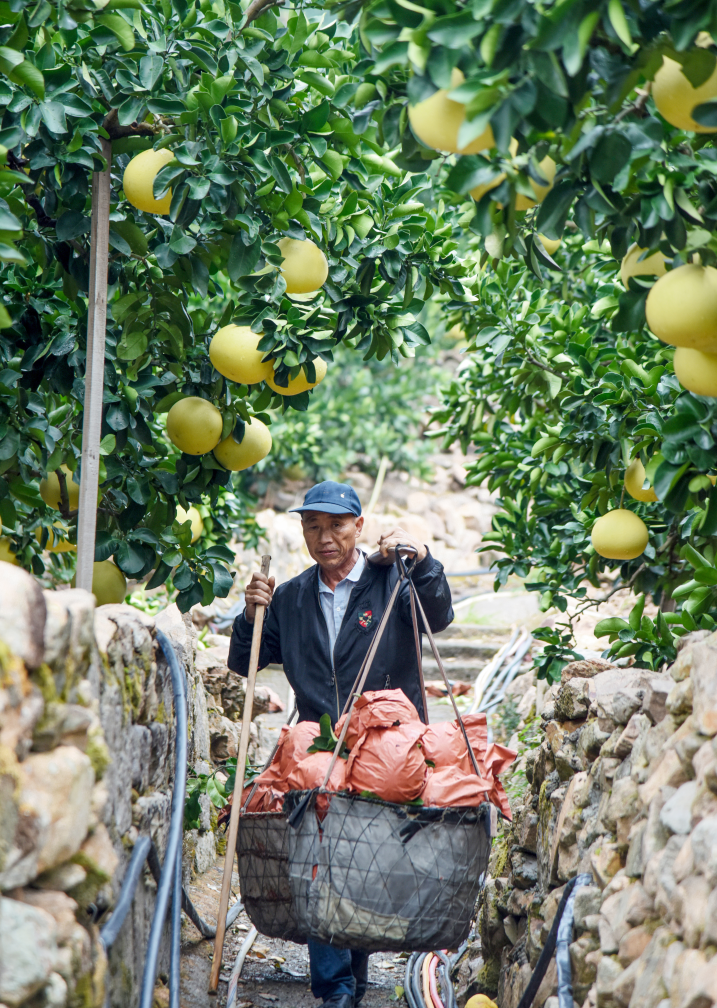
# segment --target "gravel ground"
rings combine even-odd
[[[308,953],[305,946],[259,936],[245,962],[239,985],[238,1008],[308,1008],[319,1005],[310,992]],[[227,934],[218,997],[209,997],[207,990],[214,942],[203,940],[191,922],[183,915],[182,947],[182,987],[181,1008],[223,1008],[226,1004],[227,981],[240,946],[251,926],[248,917],[242,913]],[[362,1003],[362,1008],[391,1008],[395,1003],[395,987],[402,984],[404,968],[403,959],[391,953],[377,953],[371,956],[369,970],[369,989]],[[201,916],[209,922],[215,922],[221,886],[223,859],[219,858],[216,865],[189,885],[189,895]],[[238,876],[233,875],[233,890],[237,892]]]

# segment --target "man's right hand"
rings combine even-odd
[[[245,610],[244,615],[249,623],[253,623],[257,605],[267,607],[271,601],[275,585],[275,577],[267,578],[264,574],[257,572],[252,575],[250,583],[246,586],[245,593]]]

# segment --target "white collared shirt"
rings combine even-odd
[[[318,579],[319,587],[319,594],[322,610],[327,624],[332,660],[334,647],[348,604],[353,585],[359,580],[364,569],[365,563],[365,554],[358,549],[358,557],[352,569],[346,577],[338,583],[333,591],[324,583],[320,571]]]

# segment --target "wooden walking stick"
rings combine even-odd
[[[228,833],[221,893],[218,913],[214,952],[209,984],[209,994],[216,994],[222,961],[226,924],[226,919],[234,860],[236,853],[236,845],[242,799],[246,760],[250,734],[255,687],[264,619],[265,607],[257,604],[255,614],[240,740]],[[261,574],[268,576],[271,557],[265,554],[261,560]]]

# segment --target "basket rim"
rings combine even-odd
[[[464,821],[472,812],[478,822],[490,815],[491,802],[483,801],[477,806],[430,806],[392,803],[376,797],[369,797],[355,792],[316,788],[299,791],[293,789],[284,795],[284,810],[289,806],[289,811],[293,810],[304,798],[312,793],[338,797],[389,809],[393,811],[399,816],[420,821],[449,821],[455,816],[459,816]],[[258,814],[270,815],[278,813],[259,813]],[[282,811],[281,815],[285,815],[287,811]]]

